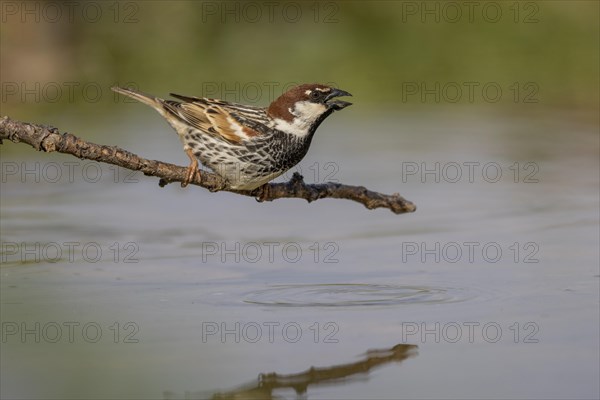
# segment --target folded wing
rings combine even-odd
[[[164,100],[164,108],[190,125],[206,133],[220,138],[232,144],[240,144],[245,141],[251,141],[269,134],[270,130],[268,117],[264,108],[253,107],[217,100],[172,94],[170,95],[183,101]]]

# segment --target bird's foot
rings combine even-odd
[[[182,182],[181,183],[181,187],[184,188],[188,186],[190,182],[194,181],[196,176],[196,174],[201,181],[201,174],[199,169],[198,171],[197,165],[190,165],[186,173],[186,177],[184,181]]]
[[[256,201],[261,202],[265,202],[263,201],[269,200],[270,194],[270,187],[269,183],[266,183],[254,190],[254,193]]]
[[[183,188],[187,187],[189,183],[193,181],[197,174],[200,181],[201,179],[201,174],[198,168],[198,161],[193,153],[191,149],[184,150],[190,159],[190,164],[188,167],[184,181],[181,183],[181,187]]]
[[[229,184],[227,180],[223,178],[219,182],[219,184],[210,188],[209,189],[210,192],[217,192],[221,191],[225,189],[229,186]]]

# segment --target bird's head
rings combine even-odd
[[[272,118],[275,124],[275,128],[287,133],[302,137],[312,134],[323,120],[334,111],[342,109],[353,104],[336,98],[343,96],[351,96],[349,92],[320,84],[304,84],[295,87],[287,91],[271,103],[267,111],[268,115]]]

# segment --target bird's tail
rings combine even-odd
[[[162,113],[163,105],[162,99],[156,97],[130,88],[124,88],[115,86],[111,88],[113,91],[129,97],[141,102],[152,107],[156,109]]]

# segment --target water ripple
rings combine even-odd
[[[279,285],[266,289],[246,293],[244,302],[252,304],[288,307],[338,307],[361,306],[380,306],[451,303],[467,300],[469,297],[463,289],[444,287],[369,284],[306,284],[304,285]]]

